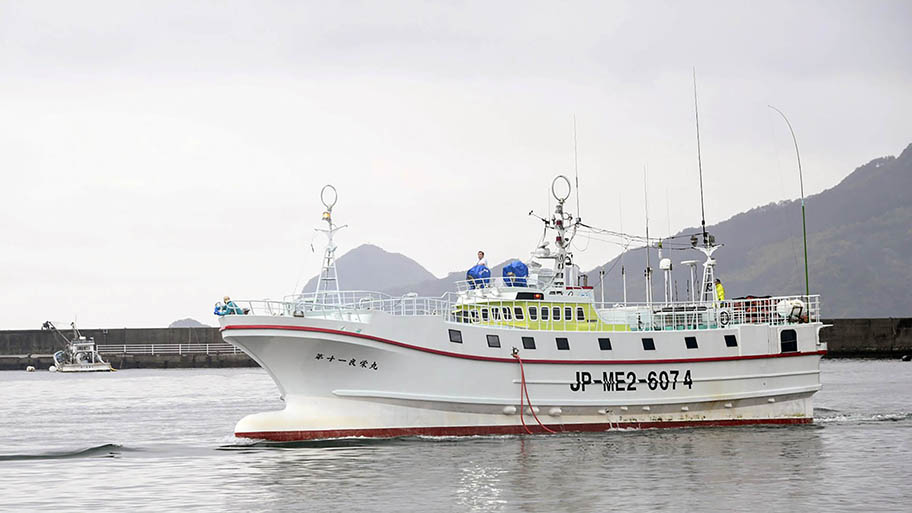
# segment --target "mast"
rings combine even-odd
[[[326,206],[321,219],[327,223],[326,229],[315,228],[315,231],[323,233],[327,236],[327,243],[324,253],[320,275],[316,285],[315,295],[318,302],[338,302],[340,298],[339,282],[335,262],[335,254],[336,246],[333,240],[335,233],[348,225],[338,226],[333,223],[332,210],[338,199],[338,195],[334,186],[328,184],[323,187],[320,194],[321,202]],[[327,199],[327,192],[331,192],[331,199]]]

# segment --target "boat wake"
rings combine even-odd
[[[819,424],[838,423],[861,423],[884,422],[897,422],[912,421],[912,412],[898,412],[896,413],[880,413],[876,414],[864,413],[846,414],[838,413],[815,417],[814,422]]]
[[[117,444],[105,444],[84,449],[71,451],[51,451],[43,453],[29,454],[0,454],[0,461],[46,460],[61,459],[84,458],[114,458],[118,457],[124,452],[136,451]]]

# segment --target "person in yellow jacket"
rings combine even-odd
[[[716,294],[718,301],[725,301],[725,291],[720,279],[715,279],[715,288]]]

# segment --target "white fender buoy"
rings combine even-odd
[[[36,368],[33,366],[30,365],[25,368],[26,372],[35,372]]]
[[[551,416],[557,417],[561,415],[562,413],[562,409],[558,407],[554,407],[549,410],[548,414]]]
[[[503,414],[508,415],[512,415],[516,413],[517,409],[515,406],[507,406],[503,408]]]
[[[48,368],[49,373],[50,372],[57,372],[57,367],[53,365]]]

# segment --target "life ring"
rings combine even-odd
[[[728,311],[723,310],[719,314],[719,319],[720,325],[724,327],[724,326],[728,325],[731,320],[731,317]]]

